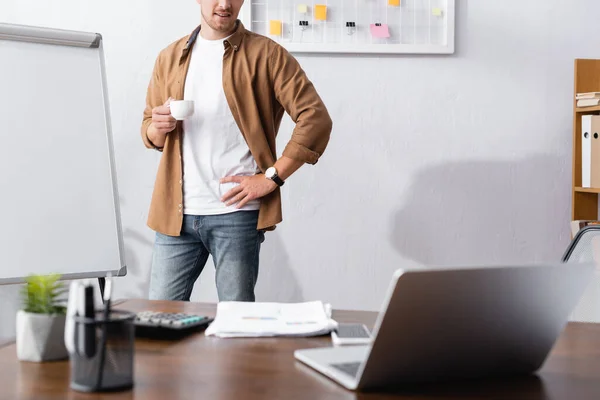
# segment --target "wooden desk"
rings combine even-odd
[[[196,334],[179,341],[165,342],[140,339],[136,340],[135,369],[135,388],[127,392],[92,395],[75,392],[69,388],[69,361],[42,363],[18,362],[14,344],[0,349],[0,399],[87,399],[96,398],[119,399],[234,399],[238,400],[261,399],[383,399],[394,398],[417,399],[485,399],[489,398],[542,399],[600,399],[600,324],[570,323],[563,333],[543,368],[537,376],[516,380],[419,386],[406,389],[399,393],[356,393],[348,391],[293,359],[293,351],[302,348],[330,346],[330,339],[326,337],[299,339],[219,339]],[[199,313],[214,316],[215,306],[195,303],[171,302],[151,302],[143,300],[132,300],[119,304],[117,308],[135,311],[152,310]],[[335,319],[342,322],[363,322],[372,327],[377,314],[368,312],[334,311]]]

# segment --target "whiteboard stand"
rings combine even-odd
[[[98,278],[102,290],[103,279],[109,272],[114,276],[124,276],[127,272],[122,231],[102,36],[96,33],[72,31],[0,23],[0,90],[7,95],[0,97],[0,113],[5,124],[0,134],[4,146],[0,150],[0,184],[7,195],[0,196],[0,210],[4,210],[3,227],[0,231],[0,284],[23,283],[28,275],[59,273],[62,279]]]
[[[240,17],[246,28],[256,33],[269,37],[293,53],[402,54],[453,54],[455,38],[455,0],[401,0],[397,2],[388,0],[332,0],[314,1],[292,0],[250,0],[244,5]],[[389,37],[375,37],[370,26],[375,24],[381,24],[388,28]],[[270,21],[282,21],[284,27],[282,35],[270,35]],[[326,20],[317,19],[316,6],[325,6],[327,10]],[[308,20],[309,29],[300,29],[299,21]],[[353,33],[348,35],[349,24],[354,24]]]

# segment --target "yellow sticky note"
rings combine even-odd
[[[400,0],[388,0],[388,5],[393,6],[400,6],[401,2]]]
[[[308,6],[305,4],[299,4],[297,8],[298,13],[305,14],[308,12]]]
[[[435,16],[442,16],[443,12],[441,8],[433,8],[432,13]]]
[[[327,6],[325,5],[315,5],[315,19],[325,21],[327,18]]]
[[[270,35],[280,36],[282,32],[282,22],[277,20],[271,20],[270,23]]]

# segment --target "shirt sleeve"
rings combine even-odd
[[[308,78],[296,59],[284,48],[280,46],[275,46],[271,58],[270,66],[275,97],[296,124],[290,140],[283,151],[283,155],[305,163],[316,164],[325,150],[329,141],[332,128],[332,121],[327,109],[312,83]]]
[[[162,84],[159,76],[160,66],[159,67],[160,59],[160,55],[156,60],[149,85],[147,89],[146,100],[146,106],[143,113],[143,119],[141,127],[141,134],[144,145],[148,148],[162,151],[162,148],[156,147],[148,137],[147,132],[148,128],[152,122],[152,110],[157,107],[163,104],[160,85]]]

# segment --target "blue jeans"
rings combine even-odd
[[[213,258],[216,270],[216,284],[219,301],[255,301],[254,289],[258,278],[260,245],[264,240],[264,232],[257,230],[258,211],[237,211],[229,214],[202,216],[184,215],[181,236],[168,236],[157,232],[153,254],[149,298],[153,300],[178,300],[189,301],[194,284],[202,271],[210,254]]]

